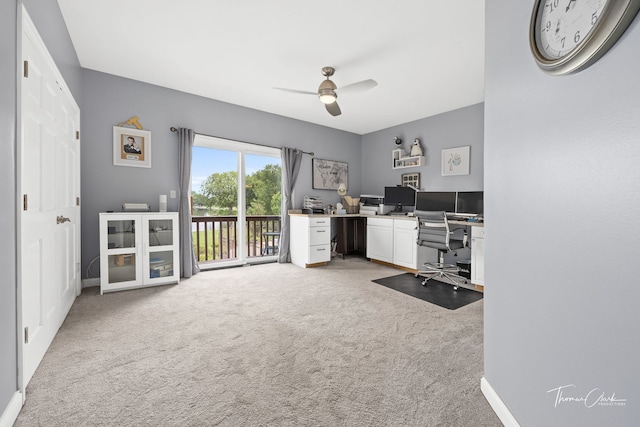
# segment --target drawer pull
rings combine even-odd
[[[319,251],[324,251],[327,249],[323,248],[319,248],[315,250]]]
[[[318,230],[315,232],[319,233],[323,233],[327,231],[325,230]]]

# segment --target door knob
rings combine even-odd
[[[66,222],[70,222],[70,219],[61,215],[59,217],[58,215],[56,219],[57,223],[57,224],[61,224]]]

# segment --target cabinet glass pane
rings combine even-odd
[[[149,257],[149,278],[155,278],[173,276],[174,272],[173,265],[173,251],[162,251],[152,252]]]
[[[132,281],[136,281],[136,270],[135,266],[136,262],[134,253],[129,254],[109,255],[108,260],[109,267],[108,276],[108,283],[114,283]]]
[[[173,245],[173,221],[168,219],[166,220],[149,220],[149,246],[158,246]]]
[[[123,248],[135,248],[135,220],[109,220],[107,232],[108,238],[108,249]]]

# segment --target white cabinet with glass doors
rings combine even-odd
[[[174,283],[178,283],[180,274],[179,257],[178,213],[157,213],[100,213],[100,268],[101,294],[107,292]]]

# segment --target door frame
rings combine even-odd
[[[244,190],[246,183],[246,174],[245,155],[247,154],[278,158],[281,166],[280,148],[266,146],[221,138],[213,136],[200,134],[196,134],[194,142],[194,146],[233,151],[239,154],[237,159],[238,185],[237,189],[238,193],[238,206],[237,224],[246,224],[246,194]],[[275,255],[249,261],[244,244],[239,244],[236,249],[238,256],[236,260],[201,265],[201,268],[207,269],[211,269],[262,263],[275,261],[279,256]],[[238,228],[238,242],[246,242],[246,227],[243,225]],[[281,194],[283,191],[281,179]],[[284,213],[281,211],[281,221]]]

